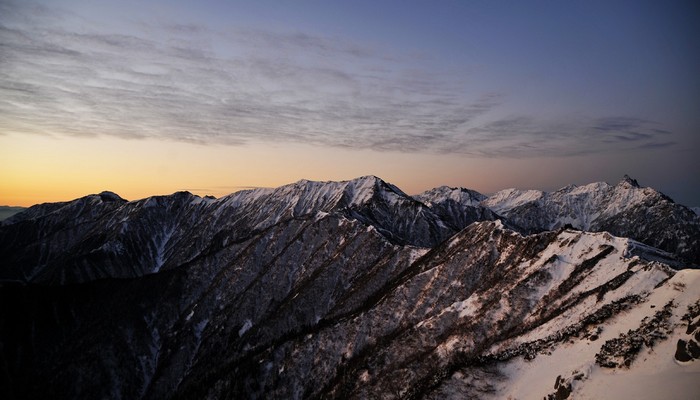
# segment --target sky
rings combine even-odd
[[[566,185],[604,181],[615,183],[627,174],[689,206],[700,206],[700,3],[693,1],[225,1],[138,1],[0,1],[0,204],[26,206],[42,202],[63,201],[109,189],[130,200],[182,190],[218,196],[253,187],[273,187],[303,179],[342,180],[374,174],[412,194],[442,185],[467,187],[488,194],[504,188],[555,190]]]

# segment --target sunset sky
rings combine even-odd
[[[700,8],[698,1],[340,1],[12,1],[0,0],[0,204],[26,206],[41,202],[67,200],[109,189],[130,200],[182,190],[218,196],[249,187],[276,186],[301,179],[342,180],[372,173],[412,194],[443,184],[472,188],[486,194],[509,187],[553,190],[566,185],[603,181],[616,183],[625,173],[689,206],[700,205]]]

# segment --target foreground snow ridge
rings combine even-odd
[[[615,186],[603,183],[567,187],[553,193],[507,190],[488,197],[467,189],[440,187],[413,197],[372,175],[342,182],[302,181],[276,188],[241,191],[219,199],[203,198],[184,192],[129,202],[108,191],[69,202],[34,206],[0,224],[0,288],[3,304],[0,317],[0,353],[7,398],[44,398],[189,399],[193,398],[388,399],[500,399],[697,398],[700,388],[700,270],[689,268],[698,252],[698,220],[693,212],[627,177]]]

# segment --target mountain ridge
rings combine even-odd
[[[329,213],[343,216],[373,227],[394,243],[430,247],[456,233],[426,206],[376,177],[369,176],[342,182],[321,182],[301,181],[274,189],[258,189],[242,191],[217,199],[202,198],[187,192],[179,192],[166,196],[156,196],[128,202],[113,194],[91,195],[68,202],[34,206],[0,224],[0,255],[5,261],[5,268],[0,271],[0,279],[68,283],[110,277],[134,277],[167,269],[182,261],[196,258],[203,252],[212,251],[231,242],[243,241],[282,222],[299,218],[313,218]],[[169,258],[181,261],[170,262]],[[101,268],[92,268],[99,263]]]
[[[0,302],[13,306],[0,308],[0,378],[5,398],[112,398],[116,399],[207,398],[417,398],[596,397],[596,388],[613,374],[632,386],[652,389],[647,371],[675,377],[673,393],[692,393],[700,377],[700,354],[696,356],[700,333],[700,274],[672,255],[629,238],[565,227],[531,234],[485,206],[479,193],[441,187],[422,196],[411,196],[373,176],[340,182],[299,181],[279,188],[244,190],[215,200],[183,192],[128,202],[107,191],[65,203],[36,207],[0,226]],[[643,190],[626,181],[627,190]]]
[[[635,180],[626,175],[623,179],[614,186],[603,182],[597,182],[582,186],[569,185],[553,192],[530,190],[507,189],[496,193],[481,203],[506,218],[512,223],[527,232],[537,232],[568,226],[587,231],[608,231],[615,235],[629,237],[650,245],[676,254],[686,261],[700,265],[700,218],[689,208],[675,203],[671,198],[649,187],[643,187]]]
[[[627,175],[615,187],[601,181],[582,186],[569,185],[554,192],[507,189],[488,197],[470,189],[439,187],[412,197],[375,176],[365,176],[353,180],[320,182],[303,180],[276,188],[243,190],[217,199],[203,198],[185,191],[128,202],[113,192],[90,195],[68,202],[36,205],[0,223],[0,255],[19,245],[33,246],[37,258],[43,251],[43,259],[51,259],[52,249],[46,249],[46,239],[39,243],[30,231],[34,229],[57,236],[60,248],[75,246],[84,238],[95,246],[88,250],[118,260],[120,251],[140,252],[138,243],[147,242],[148,256],[132,255],[129,267],[119,267],[118,276],[133,276],[168,268],[167,256],[171,250],[179,257],[194,258],[212,240],[226,232],[229,240],[237,240],[286,219],[325,213],[336,213],[374,227],[394,243],[432,247],[474,222],[501,219],[509,227],[526,233],[537,232],[568,226],[583,230],[604,231],[628,237],[677,255],[686,262],[700,264],[700,218],[690,210],[651,188],[644,188]],[[49,273],[45,280],[90,279],[105,275],[100,273],[91,278],[78,267],[66,279],[63,272]],[[129,226],[131,220],[159,227],[155,233],[141,227],[151,238],[150,242]],[[199,243],[189,244],[182,236],[198,230],[204,232]],[[15,269],[28,260],[7,258]],[[42,277],[38,270],[25,273],[27,278]],[[108,236],[89,232],[106,232],[110,225],[112,229]],[[82,222],[81,212],[93,213]],[[28,231],[27,244],[21,241]],[[61,215],[68,216],[70,220],[61,220]],[[159,208],[172,210],[158,213]],[[94,257],[88,253],[80,257]],[[71,225],[80,222],[81,227]]]

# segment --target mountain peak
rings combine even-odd
[[[413,199],[395,185],[389,183],[374,175],[367,175],[347,181],[346,191],[348,188],[352,192],[359,193],[363,193],[370,195],[373,193],[393,193],[394,196]]]
[[[487,197],[476,191],[460,187],[440,186],[417,195],[413,198],[425,203],[439,203],[449,199],[465,206],[478,206],[480,202],[486,199]]]
[[[107,202],[118,201],[125,202],[128,201],[122,198],[122,197],[115,193],[110,191],[103,191],[97,195],[102,199],[102,201]]]
[[[629,175],[625,174],[623,178],[620,182],[619,185],[623,185],[630,186],[634,188],[640,188],[640,186],[637,180],[630,177]]]
[[[372,182],[374,183],[379,182],[384,182],[382,179],[374,175],[364,175],[366,176],[361,176],[351,180],[352,181]]]
[[[358,188],[372,188],[380,184],[387,184],[383,180],[373,175],[367,175],[348,180],[336,181],[325,181],[319,180],[301,179],[291,184],[282,186],[280,188],[297,187],[335,187],[342,188],[350,186]]]
[[[564,193],[566,192],[570,192],[578,188],[579,187],[575,184],[569,184],[556,190],[556,192],[560,192]]]

